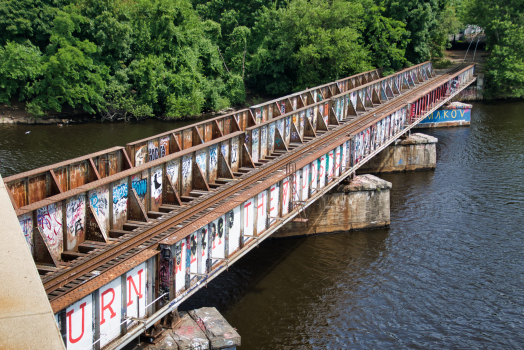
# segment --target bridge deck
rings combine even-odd
[[[319,102],[307,91],[302,108],[294,108],[293,101],[288,98],[281,114],[264,120],[262,107],[254,107],[255,116],[225,133],[225,123],[202,127],[182,130],[181,137],[189,134],[198,141],[185,149],[174,132],[166,142],[174,141],[174,153],[139,164],[145,143],[150,154],[168,133],[128,145],[119,159],[125,159],[117,172],[71,189],[66,186],[64,191],[19,207],[17,214],[38,216],[38,211],[58,202],[68,207],[68,199],[111,185],[108,201],[118,207],[121,195],[114,188],[128,184],[126,220],[119,224],[116,211],[110,212],[107,228],[91,204],[86,210],[87,224],[91,229],[85,237],[98,238],[90,242],[81,242],[75,251],[60,252],[61,256],[72,256],[71,262],[59,261],[47,241],[43,241],[47,260],[54,263],[42,280],[54,311],[58,313],[75,308],[75,304],[91,295],[96,304],[102,289],[122,277],[122,286],[126,287],[126,274],[143,266],[148,271],[147,282],[150,286],[146,300],[151,302],[160,297],[157,304],[142,307],[151,322],[187,297],[273,232],[342,179],[355,171],[359,166],[408,130],[459,90],[473,81],[473,67],[460,67],[442,76],[432,77],[431,70],[420,65],[382,79],[377,72],[374,80],[358,85],[348,77],[343,85],[335,85],[339,93],[322,94],[323,99]],[[133,176],[146,172],[146,196],[140,197],[135,189]],[[309,176],[317,161],[328,169],[327,178],[315,177],[314,187]],[[223,229],[225,250],[215,251],[217,240],[212,231],[215,224]],[[38,169],[32,173],[8,178],[13,184],[39,174]],[[157,180],[161,185],[160,203],[155,203],[153,193]],[[98,325],[93,330],[95,340],[105,333]],[[179,167],[174,176],[168,175],[170,165]],[[38,217],[36,231],[45,230]],[[211,160],[218,147],[219,152],[213,167]],[[92,171],[98,165],[89,156]],[[308,191],[298,191],[300,185],[309,186]],[[55,167],[44,170],[53,177]],[[179,279],[178,266],[185,268]],[[235,161],[232,154],[235,144],[237,152]],[[13,196],[12,200],[16,208],[18,202]],[[191,170],[184,173],[186,163]],[[131,331],[121,342],[133,335]],[[273,139],[267,136],[273,130]],[[60,189],[60,180],[54,186]],[[190,176],[188,183],[184,174]]]

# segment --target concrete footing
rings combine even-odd
[[[404,139],[397,139],[394,144],[390,145],[361,167],[357,172],[359,174],[370,173],[393,172],[397,172],[419,170],[431,170],[436,168],[436,146],[438,139],[434,137],[420,133],[416,133]]]
[[[180,312],[180,318],[172,329],[165,329],[164,332],[153,344],[143,343],[134,347],[133,350],[234,350],[241,345],[241,338],[238,333],[214,307],[205,307],[200,309],[192,310],[188,312]]]
[[[275,233],[273,237],[287,237],[339,232],[361,229],[382,228],[390,225],[390,195],[391,183],[372,175],[361,175],[356,177],[347,184],[341,184],[305,209],[305,215],[307,222],[291,221]]]

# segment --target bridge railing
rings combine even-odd
[[[71,304],[72,296],[52,298],[51,303],[66,339],[79,341],[77,337],[81,334],[87,338],[87,346],[101,337],[101,346],[120,344],[144,327],[124,320],[124,316],[135,315],[148,319],[147,326],[180,303],[293,217],[299,208],[303,208],[319,198],[343,178],[347,176],[363,161],[389,144],[410,126],[407,117],[410,104],[402,100],[395,109],[388,111],[388,115],[367,119],[369,123],[349,133],[339,135],[325,146],[314,148],[311,154],[305,154],[293,161],[294,165],[285,171],[276,171],[248,189],[220,201],[214,209],[199,219],[198,224],[181,227],[161,241],[160,252],[154,251],[136,258],[126,265],[129,271],[117,273],[117,267],[106,270],[100,276],[94,277],[106,282],[95,290],[75,287],[75,302]],[[290,114],[281,116],[276,120],[252,127],[231,137],[244,137],[257,128],[262,128],[294,116]],[[472,67],[453,75],[451,81],[462,74],[464,84],[471,80]],[[200,150],[214,146],[226,140],[226,136],[213,141],[211,145],[200,145]],[[355,109],[351,103],[351,91],[348,90],[344,100],[349,101],[346,110]],[[328,126],[334,125],[336,112],[332,111],[333,115],[328,118]],[[113,293],[122,297],[107,300],[102,297]],[[420,91],[425,96],[429,96],[439,88],[434,88],[428,91]],[[164,160],[158,159],[151,162],[150,166],[157,167]],[[167,162],[175,160],[175,153],[164,157]],[[187,148],[183,156],[197,157]],[[68,342],[68,349],[77,349],[76,343]],[[83,311],[92,309],[92,305],[99,305],[92,314]],[[147,169],[148,164],[144,164],[133,171]],[[200,164],[192,159],[192,164],[201,170]],[[336,100],[332,98],[329,107],[336,106]],[[416,87],[419,80],[410,77]],[[410,84],[408,77],[402,77],[406,84]],[[316,119],[324,119],[320,113]],[[345,122],[342,117],[336,122]],[[282,142],[285,142],[286,127]],[[92,322],[96,319],[106,321]],[[298,116],[303,111],[297,110]],[[109,309],[118,311],[112,313]],[[249,154],[246,146],[245,153]]]

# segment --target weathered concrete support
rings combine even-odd
[[[307,222],[291,221],[272,236],[276,237],[286,237],[338,232],[362,229],[380,228],[390,226],[390,193],[391,183],[372,175],[360,175],[351,180],[349,184],[342,184],[338,186],[311,205],[305,209],[305,216],[309,218]]]
[[[238,333],[215,308],[208,307],[203,308],[180,313],[180,318],[171,330],[168,330],[161,340],[155,341],[151,344],[144,344],[134,347],[133,350],[234,350],[241,345],[241,338]]]
[[[415,133],[408,137],[403,139],[397,139],[394,144],[386,148],[365,164],[356,172],[360,174],[365,173],[396,172],[419,170],[431,170],[436,168],[436,148],[437,138],[427,135],[419,133]]]
[[[485,79],[484,74],[476,74],[477,78],[476,84],[473,84],[462,91],[451,100],[454,101],[465,102],[474,101],[478,101],[483,100],[484,83]]]

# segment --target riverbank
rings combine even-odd
[[[26,109],[26,105],[24,102],[14,101],[10,105],[0,104],[0,124],[44,125],[57,125],[62,126],[68,124],[77,124],[103,122],[108,123],[121,123],[125,120],[110,120],[102,118],[100,115],[91,115],[80,109],[68,108],[64,107],[62,112],[49,113],[48,117],[40,118],[32,116]],[[276,96],[266,95],[261,95],[254,91],[247,90],[247,97],[246,102],[242,105],[228,108],[217,112],[209,111],[200,114],[179,119],[168,119],[161,116],[155,116],[141,119],[141,120],[150,119],[162,121],[196,122],[242,109],[276,98]],[[452,65],[444,69],[435,69],[437,74],[441,71],[445,71],[463,62],[467,50],[451,50],[446,52],[445,58],[450,60]],[[477,100],[476,85],[474,89],[470,88],[467,89],[455,100],[460,101],[469,101],[482,100],[482,95]],[[479,67],[477,72],[483,72],[486,53],[483,49],[475,54],[475,61]],[[473,56],[473,50],[469,51],[465,60],[467,62],[472,62]],[[131,118],[124,122],[135,121],[141,121],[135,118]],[[479,89],[482,90],[482,84]]]
[[[25,103],[21,102],[14,102],[10,105],[0,105],[0,124],[12,124],[35,125],[58,125],[62,126],[66,124],[79,124],[100,122],[111,123],[119,123],[125,120],[107,120],[98,115],[91,115],[83,111],[71,109],[62,113],[52,114],[48,117],[42,118],[33,117],[30,113],[25,110]],[[193,123],[216,116],[229,113],[245,107],[240,107],[230,108],[216,112],[206,112],[201,114],[183,118],[171,120],[157,116],[140,119],[133,118],[124,122],[138,121],[146,119],[155,119],[161,121],[180,121],[182,122],[189,121]]]

